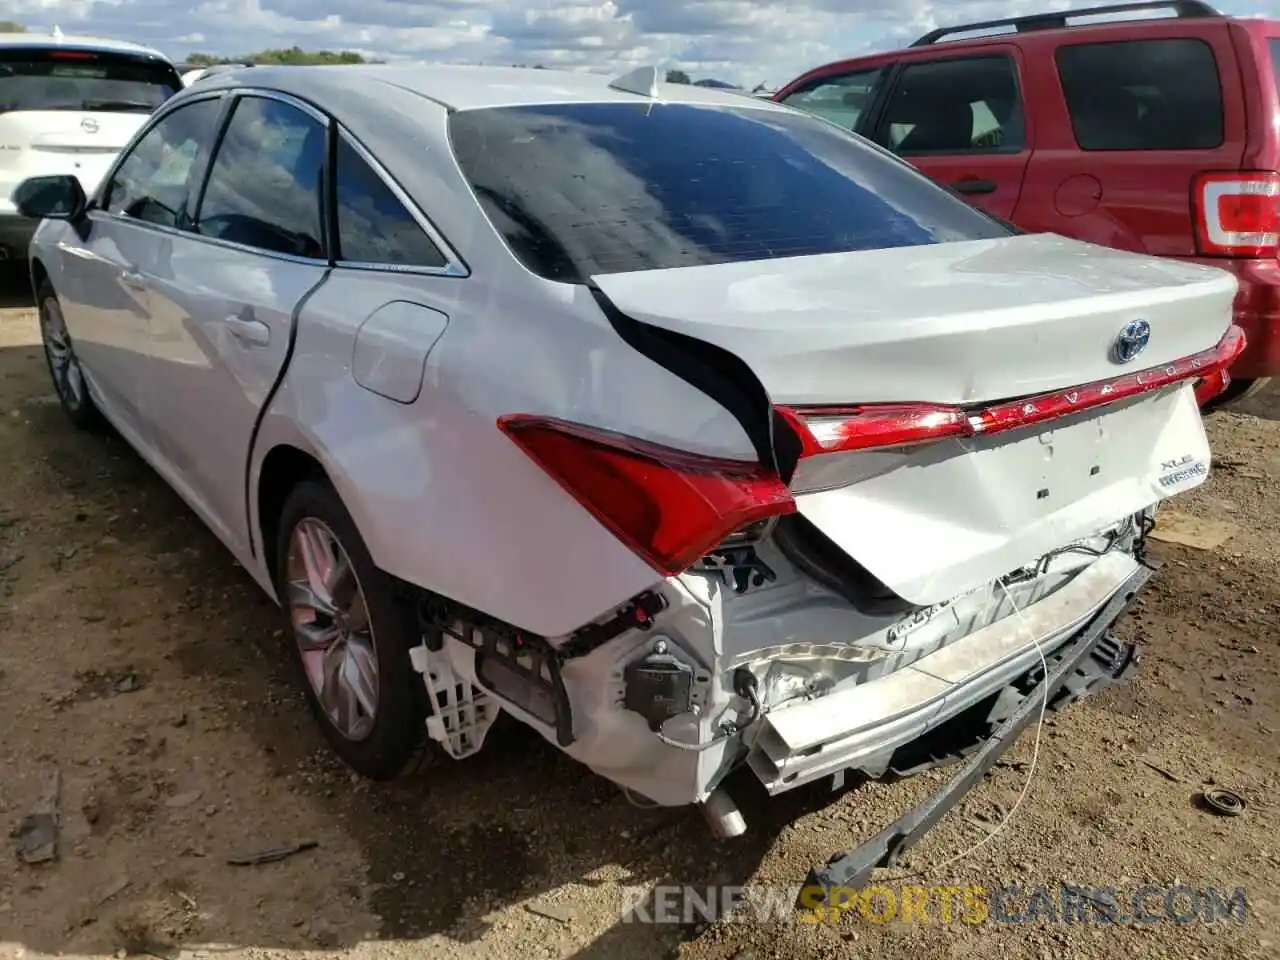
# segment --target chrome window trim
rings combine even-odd
[[[172,97],[153,113],[117,157],[100,182],[92,198],[92,204],[87,212],[98,212],[112,219],[134,222],[138,221],[111,213],[103,207],[98,205],[106,194],[120,169],[142,141],[162,122],[170,115],[186,107],[202,101],[225,98],[227,90],[214,90],[201,92],[188,97],[182,97],[181,102],[174,106],[174,102],[182,93]]]
[[[271,251],[200,234],[195,229],[183,230],[112,213],[103,207],[92,207],[88,212],[90,219],[104,219],[175,237],[183,238],[298,265],[318,266],[403,275],[461,278],[470,276],[471,271],[453,247],[419,207],[391,176],[382,163],[340,124],[311,104],[290,94],[259,87],[236,87],[202,91],[182,97],[180,103],[172,105],[174,97],[154,114],[129,146],[133,148],[171,113],[200,101],[229,98],[234,102],[248,95],[277,101],[301,110],[329,130],[335,130],[372,170],[445,257],[447,263],[438,267],[304,257]],[[122,153],[103,180],[95,199],[99,199],[133,149]],[[201,188],[206,188],[215,155],[210,155],[210,167]]]
[[[454,248],[444,237],[427,216],[398,184],[382,164],[352,135],[340,123],[335,127],[342,140],[355,151],[406,210],[447,261],[443,266],[407,265],[338,259],[333,262],[336,267],[374,272],[460,278],[470,276],[470,271]],[[337,172],[335,168],[335,196]],[[340,235],[337,244],[341,250]],[[335,220],[339,219],[335,208]],[[340,219],[338,225],[340,234]]]
[[[227,249],[245,252],[293,264],[328,267],[332,261],[329,257],[314,258],[282,253],[205,235],[199,232],[199,217],[212,176],[217,155],[216,150],[211,156],[201,184],[196,212],[197,216],[190,230],[181,232],[183,236],[189,237]],[[330,132],[334,125],[330,117],[311,104],[290,94],[265,88],[249,87],[237,87],[231,89],[232,103],[215,145],[220,150],[227,131],[235,118],[235,112],[240,100],[247,98],[272,100],[297,109],[319,123],[326,134],[326,144]],[[323,225],[325,211],[321,208],[321,220]]]
[[[93,210],[88,213],[89,219],[103,219],[167,235],[172,237],[189,240],[299,265],[327,268],[331,265],[328,260],[320,258],[311,258],[265,250],[243,244],[202,235],[189,230],[184,230],[127,217],[109,214],[101,210]]]
[[[276,252],[200,234],[193,229],[186,230],[153,223],[113,213],[104,208],[96,207],[87,212],[91,219],[104,219],[168,235],[304,266],[329,267],[330,261],[325,258],[311,258]],[[229,95],[235,101],[246,95],[277,101],[301,110],[328,130],[332,125],[330,118],[306,102],[280,92],[255,88],[234,88],[206,91],[184,98],[180,105],[157,113],[132,144],[133,148],[168,115],[187,105],[203,100],[220,99]],[[123,153],[104,181],[100,190],[105,190],[128,155],[133,154],[131,148],[127,153]],[[215,155],[210,155],[210,164],[202,188],[206,187]]]
[[[243,87],[238,86],[230,89],[230,93],[237,100],[244,97],[255,97],[277,101],[296,108],[309,115],[318,122],[327,130],[333,125],[330,117],[322,111],[308,102],[290,94],[266,88],[259,88],[248,86]]]

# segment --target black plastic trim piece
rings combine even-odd
[[[832,892],[838,889],[856,889],[865,886],[876,869],[896,866],[903,852],[921,839],[940,819],[981,780],[1038,714],[1047,694],[1050,702],[1093,653],[1115,622],[1126,610],[1154,571],[1150,566],[1140,566],[1091,620],[1069,641],[1065,651],[1056,658],[1046,677],[1037,684],[944,787],[855,850],[834,855],[823,867],[812,869],[802,889],[796,907],[807,910],[829,907]],[[1131,657],[1116,666],[1120,671],[1129,666]]]
[[[766,389],[746,363],[731,352],[708,342],[642,322],[621,311],[597,285],[588,282],[588,288],[601,310],[621,339],[638,352],[710,397],[731,413],[744,429],[762,465],[776,472],[785,484],[790,481],[800,457],[801,442],[792,429],[776,411]]]
[[[560,668],[561,656],[544,637],[520,629],[458,602],[431,594],[405,582],[403,589],[414,602],[418,612],[419,626],[428,649],[437,652],[442,648],[445,634],[474,649],[478,654],[507,659],[497,654],[493,640],[498,635],[515,646],[529,645],[537,648],[537,658],[548,667],[551,678],[551,691],[555,709],[555,725],[558,745],[569,747],[575,740],[571,705]],[[508,702],[507,698],[485,684],[483,689],[501,701]],[[463,622],[465,629],[463,634],[456,632],[451,625],[455,619]],[[482,638],[478,643],[473,634],[478,631]]]
[[[935,29],[912,43],[911,47],[929,46],[952,34],[1002,27],[1012,27],[1019,33],[1053,29],[1062,29],[1068,26],[1067,19],[1116,13],[1168,9],[1174,11],[1175,18],[1219,18],[1224,15],[1202,0],[1146,0],[1136,3],[1110,4],[1091,8],[1075,9],[963,24]],[[1000,39],[996,36],[975,38],[985,40]]]

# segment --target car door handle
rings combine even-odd
[[[967,179],[953,182],[952,186],[955,191],[964,194],[989,194],[995,192],[998,188],[996,181],[975,179]]]
[[[270,343],[270,328],[264,322],[254,319],[233,315],[226,318],[225,322],[230,333],[238,339],[247,344],[258,346],[264,346]]]
[[[135,290],[142,290],[146,288],[146,282],[144,276],[139,272],[127,269],[121,272],[120,277],[121,283],[125,286]]]

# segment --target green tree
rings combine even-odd
[[[672,69],[667,71],[665,79],[667,83],[680,84],[690,84],[691,82],[689,75],[683,71],[678,69]]]
[[[360,54],[352,51],[332,51],[328,50],[310,51],[295,46],[289,48],[271,49],[230,57],[221,57],[206,53],[192,53],[186,58],[186,62],[194,66],[207,66],[216,64],[243,63],[259,65],[343,65],[371,63]]]
[[[27,28],[22,24],[12,21],[5,20],[0,22],[0,33],[23,33],[27,32]]]

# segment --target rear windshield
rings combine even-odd
[[[63,49],[8,49],[0,53],[0,112],[49,110],[151,112],[181,88],[181,81],[173,67],[165,62],[117,54]]]
[[[549,279],[579,282],[595,275],[907,246],[1010,235],[1006,227],[926,179],[906,164],[827,122],[803,114],[749,107],[707,107],[684,104],[578,103],[461,111],[449,117],[452,146],[462,170],[489,217],[515,255],[533,272]]]

